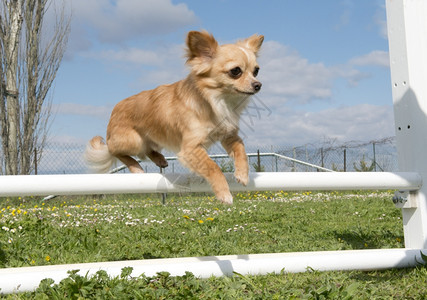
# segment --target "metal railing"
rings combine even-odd
[[[316,169],[319,171],[334,172],[336,171],[306,162],[293,158],[273,152],[274,153],[247,153],[248,158],[249,157],[268,157],[266,156],[282,159],[303,165],[304,166],[310,167]],[[229,155],[225,154],[217,154],[213,155],[209,155],[209,157],[213,159],[224,158],[229,158]],[[110,171],[109,173],[116,173],[121,171],[127,168],[126,164],[120,166],[115,168]],[[164,158],[168,161],[174,161],[178,160],[178,157],[174,156],[169,156],[171,157],[166,157]],[[140,163],[143,162],[140,158],[136,160]]]

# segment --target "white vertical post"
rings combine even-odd
[[[397,148],[400,171],[407,171],[418,172],[426,183],[427,181],[427,0],[386,0],[387,18],[393,100]],[[402,207],[405,242],[405,248],[414,248],[427,249],[427,184],[424,184],[419,191],[410,195],[409,201]]]

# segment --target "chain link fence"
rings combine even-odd
[[[397,156],[394,137],[379,140],[366,142],[348,142],[339,144],[333,141],[327,141],[315,144],[308,144],[296,147],[272,146],[246,147],[249,158],[250,171],[283,172],[304,172],[319,171],[324,169],[347,172],[356,171],[398,171]],[[85,145],[48,143],[41,154],[41,158],[32,174],[80,174],[89,172],[83,157]],[[214,145],[208,152],[225,173],[234,171],[233,162],[226,154],[220,145]],[[190,171],[181,165],[176,158],[175,154],[166,151],[162,152],[169,161],[169,165],[164,171],[168,173],[186,173]],[[141,161],[141,165],[147,173],[158,173],[160,168],[150,161]],[[126,168],[119,172],[128,172]]]

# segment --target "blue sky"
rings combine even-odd
[[[182,79],[188,72],[183,59],[185,35],[190,30],[206,29],[211,32],[220,43],[226,43],[258,33],[266,36],[259,58],[260,69],[259,79],[264,85],[253,105],[265,108],[253,111],[243,117],[242,134],[247,145],[299,145],[333,139],[343,142],[353,140],[367,141],[394,135],[394,130],[384,0],[344,0],[329,1],[307,0],[290,1],[286,0],[259,1],[251,0],[213,0],[209,1],[191,0],[72,0],[68,7],[72,12],[72,26],[68,49],[56,80],[53,95],[53,109],[55,113],[50,132],[50,141],[57,142],[85,143],[94,135],[104,135],[111,110],[117,102],[140,91]]]

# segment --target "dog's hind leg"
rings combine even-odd
[[[109,132],[107,129],[107,142],[108,148],[111,154],[117,158],[126,165],[131,173],[144,173],[143,169],[135,159],[130,156],[136,155],[139,153],[143,153],[144,149],[144,142],[140,135],[135,131],[128,128],[113,128],[115,131],[110,130]]]
[[[115,156],[126,165],[131,173],[144,173],[143,169],[142,168],[138,162],[133,158],[129,156],[123,155],[119,156]]]
[[[163,168],[167,167],[168,165],[168,163],[164,156],[160,153],[156,151],[153,150],[146,154],[158,167]]]

